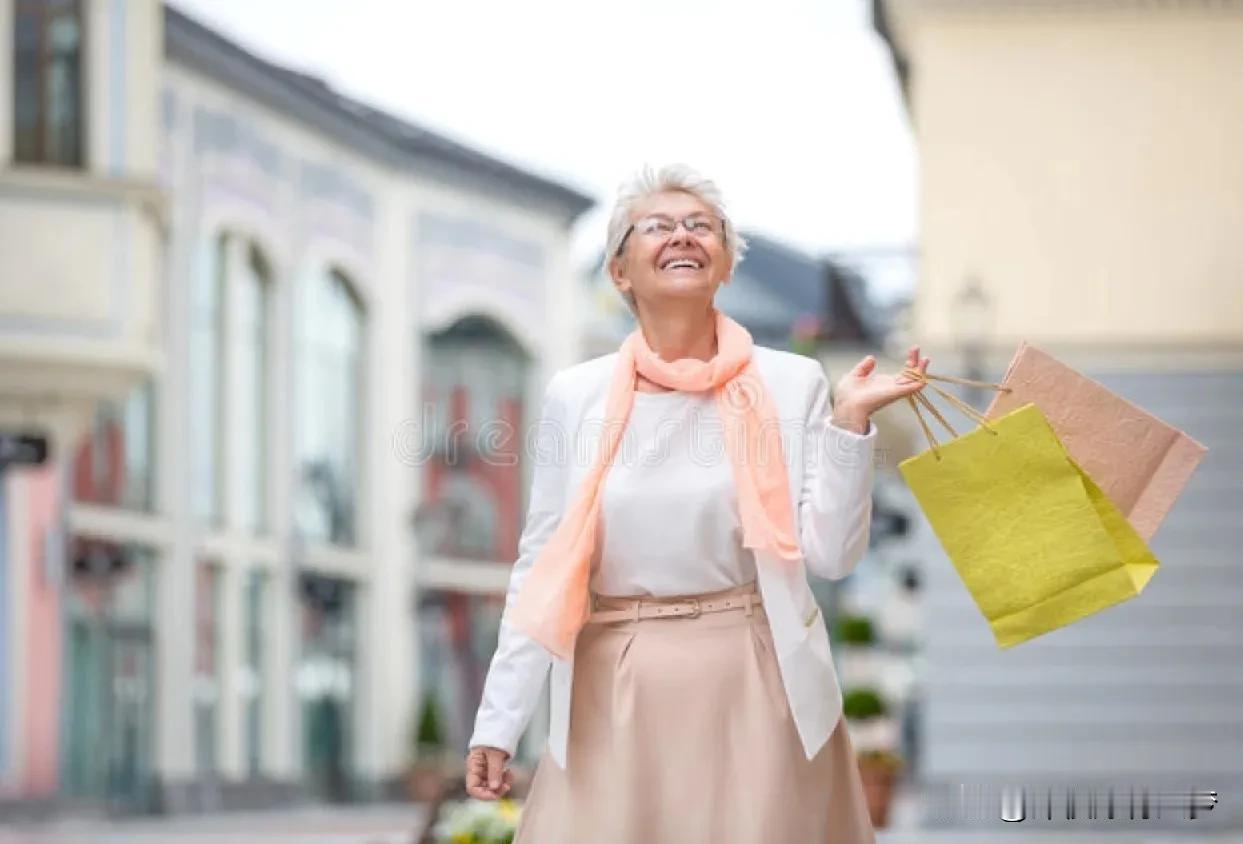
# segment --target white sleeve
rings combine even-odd
[[[486,678],[472,736],[467,746],[487,745],[503,749],[512,755],[533,714],[553,656],[541,645],[511,625],[509,619],[519,589],[536,556],[555,530],[562,517],[568,454],[566,422],[555,387],[558,378],[554,375],[544,393],[540,416],[533,436],[523,436],[523,449],[533,462],[533,477],[525,525],[519,541],[518,558],[512,568],[499,630],[498,641]]]
[[[865,554],[869,542],[874,474],[874,450],[877,428],[870,419],[868,431],[862,435],[830,423],[830,396],[827,376],[817,363],[814,375],[805,430],[804,453],[805,467],[799,506],[801,524],[800,539],[807,569],[822,577],[837,580],[849,575]]]

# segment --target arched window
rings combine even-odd
[[[190,409],[190,444],[189,455],[192,484],[192,510],[197,520],[205,525],[218,526],[222,521],[223,484],[221,478],[223,395],[224,308],[223,295],[229,237],[223,233],[202,246],[198,269],[191,282],[190,325],[190,380],[188,394]]]
[[[154,488],[155,466],[154,436],[156,404],[154,382],[148,379],[135,388],[121,401],[105,401],[96,407],[91,427],[78,444],[73,467],[73,495],[75,501],[149,512],[155,508]]]
[[[430,416],[431,452],[423,467],[425,527],[420,536],[420,550],[436,557],[512,563],[516,557],[524,509],[525,441],[533,415],[525,401],[531,377],[531,360],[522,347],[501,327],[485,317],[465,317],[443,332],[426,337],[423,406]],[[444,719],[445,736],[451,745],[462,745],[468,738],[499,627],[504,594],[481,595],[451,588],[428,588],[420,591],[420,632],[423,686],[433,692]]]
[[[298,335],[296,359],[297,379],[296,457],[298,469],[296,525],[302,538],[342,545],[354,545],[357,541],[357,495],[360,481],[361,429],[363,422],[363,348],[364,310],[350,281],[338,270],[316,272],[299,291]]]
[[[227,507],[239,523],[233,526],[258,534],[268,527],[267,499],[271,437],[269,416],[270,324],[272,277],[270,266],[257,244],[242,235],[221,232],[206,245],[192,286],[190,360],[192,509],[198,521],[209,526],[223,526]],[[224,449],[224,436],[229,437],[234,448]],[[232,465],[225,467],[225,453],[232,455]]]
[[[516,554],[522,504],[522,442],[524,435],[524,395],[530,367],[526,352],[504,329],[484,317],[469,317],[426,339],[424,404],[430,423],[432,458],[426,465],[424,502],[429,511],[437,513],[436,547],[429,550],[440,556],[502,561]]]
[[[270,388],[270,350],[269,345],[272,277],[270,266],[255,243],[249,243],[236,259],[237,279],[232,291],[236,298],[236,306],[232,308],[234,343],[240,347],[237,363],[237,394],[229,398],[235,403],[237,434],[234,469],[239,475],[237,491],[240,498],[238,510],[242,528],[257,534],[269,526],[267,500],[269,472],[268,462],[271,449],[269,402]]]

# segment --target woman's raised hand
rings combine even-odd
[[[868,355],[838,380],[833,392],[833,418],[857,426],[861,432],[867,430],[867,418],[877,410],[891,403],[921,390],[924,386],[923,382],[903,375],[875,372],[876,358],[872,355]],[[910,347],[905,365],[925,374],[930,361],[929,357],[920,358],[918,344]]]
[[[508,751],[483,745],[471,748],[467,756],[465,784],[468,795],[479,800],[494,800],[506,795],[513,786],[513,772],[506,767],[509,757]]]

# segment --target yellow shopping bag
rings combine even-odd
[[[1037,405],[1029,402],[991,421],[952,394],[929,382],[935,380],[1008,390],[1002,385],[925,374],[907,367],[906,374],[922,381],[981,425],[960,437],[921,391],[907,398],[930,444],[929,450],[900,462],[898,466],[946,552],[988,622],[999,647],[1007,648],[1066,625],[1140,594],[1160,565],[1141,537],[1113,503],[1069,455]],[[955,438],[939,445],[920,410],[921,403]]]

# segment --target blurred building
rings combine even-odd
[[[996,381],[1021,339],[1038,345],[1207,444],[1209,452],[1151,546],[1163,565],[1142,596],[1006,652],[999,651],[963,585],[944,557],[927,567],[927,692],[923,776],[931,786],[1038,781],[1216,788],[1226,795],[1243,784],[1243,583],[1238,576],[1238,549],[1243,546],[1243,446],[1236,435],[1243,410],[1243,184],[1243,101],[1237,91],[1243,68],[1243,5],[1227,2],[879,0],[875,17],[903,80],[921,160],[921,270],[910,330],[942,372],[976,372]],[[1203,822],[1243,826],[1243,811],[1224,800]]]
[[[406,769],[412,724],[428,689],[443,691],[445,708],[472,706],[495,633],[497,592],[515,555],[528,468],[520,445],[550,373],[580,358],[571,319],[579,288],[568,266],[568,227],[591,201],[573,190],[510,166],[341,95],[318,80],[269,63],[155,0],[0,0],[0,503],[0,811],[74,803],[123,809],[213,809],[302,796],[347,800],[374,794]],[[446,740],[464,742],[459,716]]]

